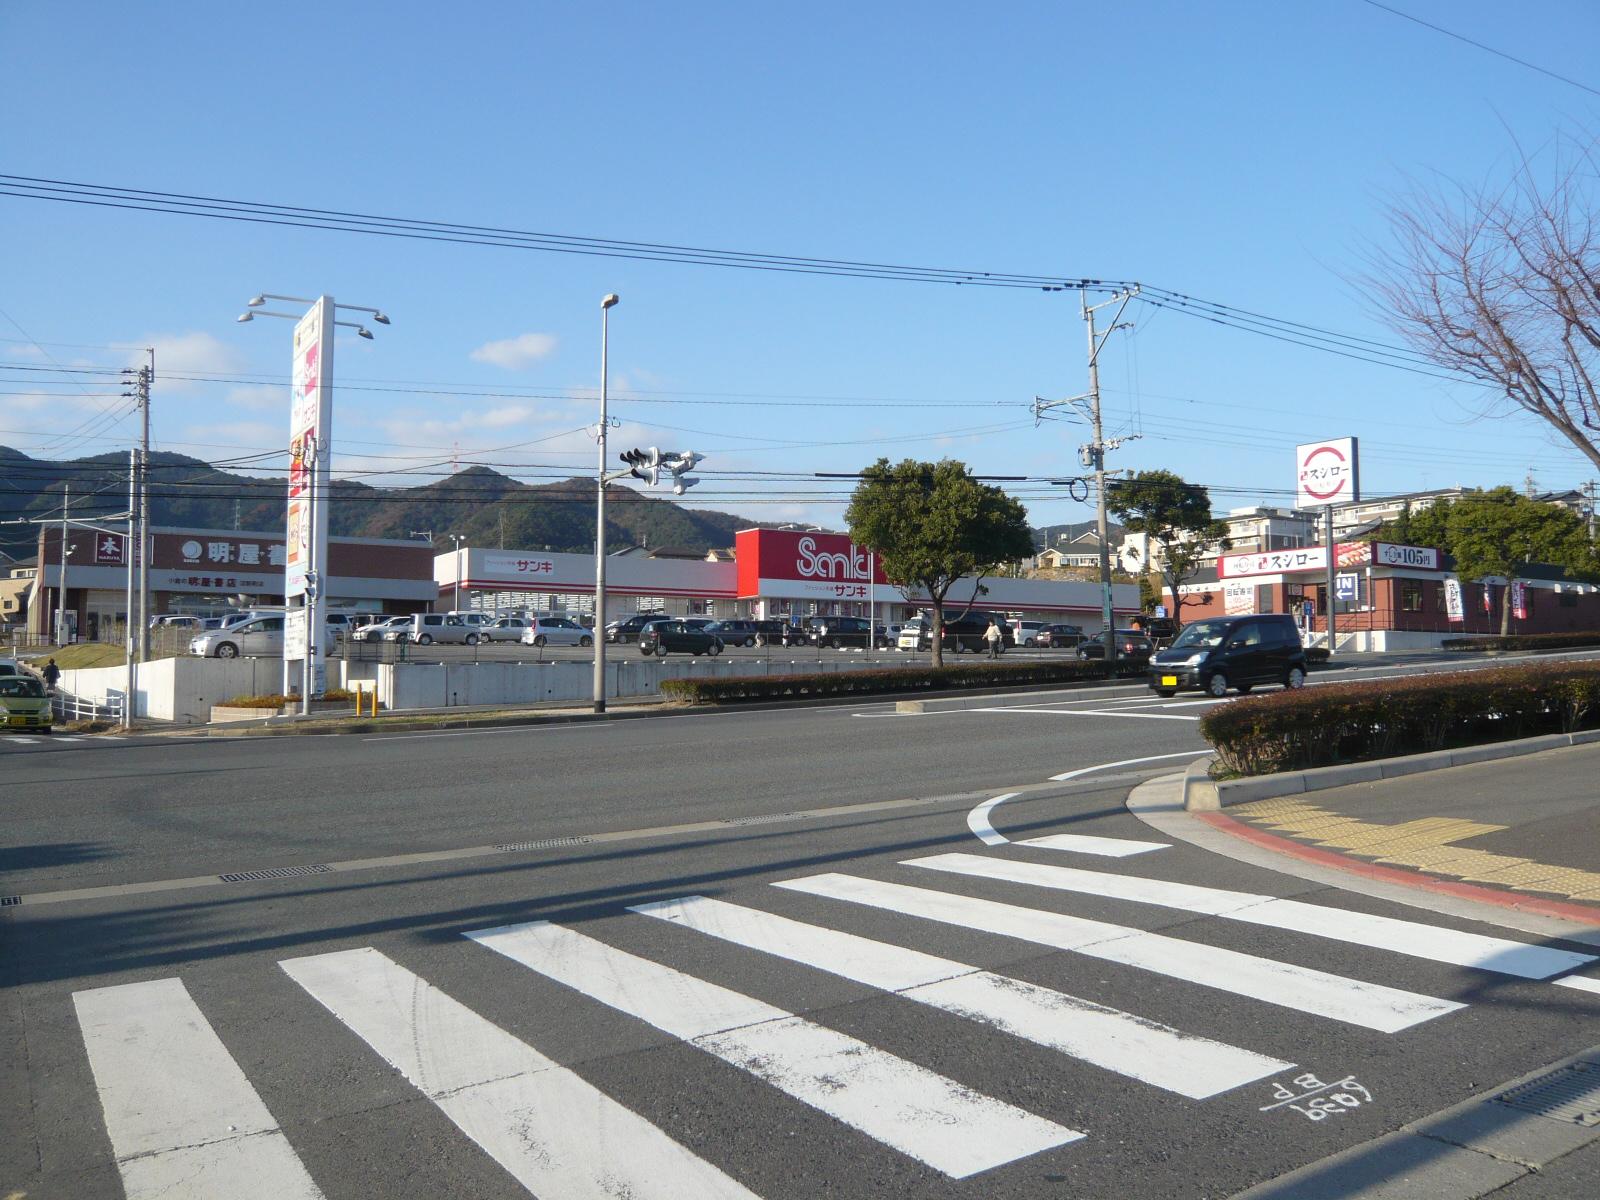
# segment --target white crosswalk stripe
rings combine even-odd
[[[614,948],[585,935],[544,921],[469,932],[471,939],[588,996],[685,1040],[879,1141],[952,1177],[962,1178],[1083,1138],[1083,1134],[974,1091],[920,1066],[755,999]]]
[[[1294,1064],[1198,1037],[1090,1001],[924,953],[704,897],[697,896],[634,907],[634,911],[751,948],[824,970],[987,1025],[1107,1069],[1192,1098],[1205,1098],[1289,1068]]]
[[[165,979],[77,992],[72,996],[127,1200],[180,1196],[193,1200],[321,1200],[321,1195],[272,1116],[178,979]]]
[[[649,1122],[375,950],[361,949],[288,960],[279,966],[431,1100],[459,1128],[529,1190],[540,1196],[598,1200],[632,1197],[678,1200],[751,1200],[753,1193],[676,1143]]]
[[[1099,921],[942,892],[836,874],[825,874],[776,883],[782,888],[870,906],[1085,954],[1318,1016],[1391,1033],[1463,1008],[1462,1004],[1242,953]]]
[[[1048,835],[1019,841],[1018,845],[1108,857],[1127,857],[1169,847],[1163,843],[1074,834],[1067,833]]]
[[[1118,874],[959,853],[909,860],[905,865],[996,880],[1138,902],[1292,931],[1420,958],[1530,979],[1545,979],[1596,962],[1596,956],[1404,920],[1255,894]]]

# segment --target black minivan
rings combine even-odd
[[[1159,695],[1170,696],[1181,690],[1199,690],[1220,698],[1231,686],[1243,694],[1260,684],[1280,684],[1291,690],[1303,687],[1306,673],[1306,657],[1296,624],[1288,613],[1207,618],[1186,624],[1170,646],[1154,655],[1149,664],[1149,687]]]

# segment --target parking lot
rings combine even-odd
[[[340,643],[332,657],[348,657],[353,661],[434,663],[587,661],[593,659],[593,648],[536,646],[513,643],[481,643],[475,646],[456,646],[379,643]],[[724,658],[798,663],[832,661],[845,657],[891,665],[907,665],[928,660],[930,651],[917,652],[882,649],[763,646],[747,647],[726,646],[721,653]],[[1027,649],[1016,647],[1004,651],[1005,661],[1075,658],[1073,649]],[[606,645],[606,657],[616,659],[643,659],[637,640]],[[946,661],[955,661],[958,656],[954,651],[946,650]],[[958,657],[963,661],[975,656],[965,650]]]

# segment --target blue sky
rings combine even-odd
[[[1353,0],[1277,3],[743,5],[739,4],[58,4],[13,0],[0,8],[0,172],[617,239],[914,264],[1135,280],[1362,336],[1394,340],[1354,280],[1383,228],[1382,205],[1412,180],[1492,180],[1511,164],[1513,138],[1537,149],[1560,128],[1598,130],[1596,96]],[[262,290],[381,306],[395,321],[371,343],[340,339],[334,436],[342,472],[435,479],[453,456],[532,480],[592,469],[600,296],[621,293],[611,318],[613,447],[656,444],[708,454],[694,503],[767,519],[840,520],[840,484],[719,479],[718,471],[852,471],[879,456],[958,457],[985,474],[1072,474],[1083,429],[1063,421],[1035,428],[1026,403],[1085,390],[1084,333],[1076,295],[823,278],[384,239],[0,198],[0,361],[17,366],[124,365],[138,346],[157,345],[156,444],[212,460],[282,447],[287,437],[288,322],[233,323],[244,299]],[[1112,456],[1116,468],[1166,468],[1215,487],[1218,508],[1286,500],[1296,442],[1359,435],[1368,495],[1461,483],[1575,486],[1591,472],[1528,419],[1477,420],[1474,389],[1316,353],[1137,304],[1101,359],[1109,430],[1144,434]],[[1509,23],[1499,2],[1395,0],[1395,7],[1592,86],[1600,10],[1586,0],[1530,0]],[[134,424],[93,418],[109,398],[56,387],[61,398],[7,396],[0,442],[45,457],[122,448]],[[1085,519],[1090,510],[1064,497],[1027,500],[1035,523]]]

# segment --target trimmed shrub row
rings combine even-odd
[[[300,704],[299,695],[288,696],[275,694],[252,696],[238,696],[225,701],[218,707],[273,709],[280,709],[287,706]],[[320,699],[324,701],[337,702],[351,702],[354,698],[354,693],[342,688],[328,689]]]
[[[1331,685],[1246,699],[1210,709],[1200,721],[1200,732],[1214,746],[1220,770],[1245,775],[1266,774],[1600,726],[1600,663],[1559,663]]]
[[[668,679],[660,684],[661,694],[693,703],[721,704],[792,697],[817,697],[898,692],[960,690],[1029,684],[1054,684],[1109,678],[1106,666],[1099,660],[1056,662],[914,667],[900,667],[868,670],[709,679]],[[1143,676],[1146,665],[1142,659],[1135,662],[1118,662],[1115,669],[1116,676]]]
[[[1441,644],[1442,649],[1453,651],[1526,650],[1595,647],[1600,647],[1600,632],[1566,632],[1560,633],[1496,636],[1463,637],[1444,640]]]

